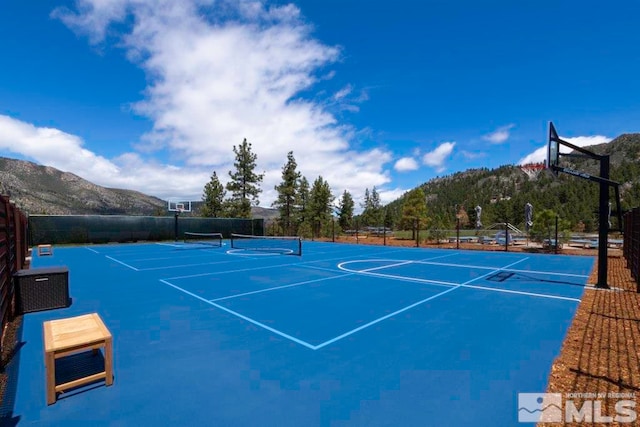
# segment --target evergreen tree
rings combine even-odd
[[[407,194],[402,211],[402,221],[405,228],[412,228],[412,239],[416,239],[416,231],[423,225],[425,225],[427,218],[427,209],[425,195],[421,187],[418,187]]]
[[[229,171],[230,181],[226,184],[226,189],[231,192],[231,197],[229,201],[230,216],[238,218],[251,218],[251,207],[252,203],[257,206],[259,202],[258,195],[262,191],[259,186],[263,179],[264,174],[255,174],[257,155],[251,152],[251,145],[245,138],[240,146],[236,147],[234,144],[233,150],[237,158],[234,163],[235,171]]]
[[[375,186],[374,186],[371,192],[369,209],[371,210],[370,217],[371,225],[375,226],[379,226],[383,220],[383,215],[381,203],[379,194]]]
[[[365,189],[364,201],[362,205],[363,211],[360,217],[362,226],[380,226],[383,219],[383,215],[380,198],[379,194],[375,186],[370,192],[368,188]]]
[[[343,231],[351,229],[351,225],[353,220],[354,206],[354,201],[350,193],[346,190],[345,190],[339,202],[339,217],[338,222],[340,227]]]
[[[539,242],[550,242],[555,239],[556,227],[555,228],[557,213],[550,209],[546,209],[535,215],[532,228],[530,232],[531,240]],[[560,219],[558,219],[558,240],[561,242],[566,242],[570,237],[570,225],[568,221]]]
[[[364,195],[364,201],[359,205],[363,210],[359,217],[359,222],[360,226],[366,226],[370,225],[370,216],[369,218],[371,212],[370,208],[371,202],[371,197],[370,192],[368,187],[366,187]]]
[[[332,203],[334,199],[329,185],[320,175],[314,182],[310,191],[309,206],[310,221],[314,235],[318,237],[324,224],[331,220],[332,212]]]
[[[295,216],[295,204],[299,181],[301,175],[297,170],[297,165],[292,151],[287,154],[287,162],[282,169],[282,181],[279,185],[275,186],[278,196],[276,200],[271,205],[279,209],[281,226],[286,234],[292,235],[292,222]]]
[[[209,182],[204,187],[202,199],[204,203],[200,214],[205,217],[221,217],[223,212],[224,200],[226,193],[224,187],[219,180],[215,171],[214,171]]]
[[[309,209],[310,189],[309,183],[305,176],[299,180],[298,191],[296,198],[296,219],[298,226],[297,234],[302,237],[311,237],[311,229]]]

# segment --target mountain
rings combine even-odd
[[[9,195],[11,200],[24,212],[28,214],[69,215],[99,214],[104,215],[167,215],[167,201],[135,191],[102,187],[94,184],[74,174],[26,161],[0,157],[0,192],[5,195]],[[259,207],[252,207],[253,218],[271,219],[279,215],[277,210]],[[193,202],[193,215],[197,215],[199,202]]]
[[[23,212],[30,214],[45,214],[54,215],[77,214],[109,214],[152,215],[165,212],[167,205],[165,201],[136,191],[107,188],[96,185],[76,175],[50,167],[38,165],[31,162],[0,157],[0,191],[4,194],[9,196]]]
[[[432,223],[447,228],[454,228],[456,214],[463,210],[470,222],[461,225],[472,228],[476,219],[475,206],[482,206],[482,221],[485,226],[497,222],[509,222],[516,225],[524,226],[524,205],[531,202],[536,212],[546,209],[553,210],[560,218],[567,220],[576,231],[593,231],[597,229],[599,187],[597,183],[561,172],[557,177],[547,170],[541,170],[539,165],[520,166],[506,165],[495,169],[473,169],[433,179],[419,186],[426,195],[429,217]],[[623,211],[640,205],[640,134],[623,134],[607,144],[586,147],[589,151],[602,155],[610,155],[610,179],[620,183],[621,204]],[[599,161],[571,156],[561,156],[560,165],[595,176],[600,176]],[[402,215],[402,207],[407,194],[385,206],[394,223],[398,223]],[[615,209],[614,192],[611,188],[610,199]]]
[[[557,177],[538,166],[525,167],[506,165],[493,169],[472,169],[433,179],[420,185],[426,196],[431,224],[453,229],[456,214],[463,210],[468,221],[461,226],[473,228],[476,206],[482,206],[482,221],[485,225],[506,221],[521,227],[524,222],[524,205],[530,202],[534,207],[534,213],[550,208],[562,219],[568,221],[574,229],[587,232],[596,230],[599,187],[596,183],[570,175],[561,173]],[[166,201],[134,191],[100,187],[70,173],[24,161],[0,157],[0,191],[8,196],[25,212],[31,214],[112,214],[139,215],[166,215]],[[587,147],[590,152],[610,156],[610,178],[619,183],[623,211],[640,205],[640,134],[624,134],[607,144]],[[590,159],[562,156],[561,165],[596,176],[600,173],[598,162]],[[406,194],[384,207],[394,224],[399,224]],[[253,218],[275,219],[279,215],[276,209],[253,207]],[[201,202],[193,202],[191,214],[196,216]]]

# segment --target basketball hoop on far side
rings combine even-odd
[[[191,212],[191,201],[186,201],[179,199],[169,199],[167,210],[174,213],[175,215],[179,215]]]

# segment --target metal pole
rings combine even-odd
[[[359,242],[358,232],[359,224],[357,219],[355,222],[356,227],[355,234],[356,240],[356,244],[360,243]]]
[[[178,240],[178,221],[179,213],[180,212],[176,211],[174,217],[174,236],[176,243]]]
[[[420,223],[419,218],[416,218],[416,247],[419,247],[420,233]]]
[[[456,249],[459,249],[460,239],[460,219],[457,215],[456,222]]]
[[[335,242],[335,219],[332,215],[332,242],[336,243]]]
[[[505,251],[508,251],[509,236],[508,223],[506,219],[505,220]]]
[[[558,252],[558,227],[559,217],[560,216],[556,215],[555,222],[555,230],[554,249],[554,254],[557,254]]]
[[[608,243],[608,214],[609,192],[609,185],[606,183],[600,183],[599,206],[599,224],[598,263],[598,280],[595,286],[597,288],[609,289],[608,280],[608,261],[607,257]],[[609,155],[604,155],[600,161],[600,178],[609,179],[610,166],[609,161]]]
[[[386,231],[387,217],[387,213],[386,208],[384,212],[383,225],[383,246],[386,246]]]

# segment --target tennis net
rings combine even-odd
[[[302,255],[302,241],[300,237],[278,236],[263,236],[236,234],[231,234],[231,248],[250,251],[267,252],[271,252],[289,255]]]
[[[211,246],[218,247],[222,247],[222,241],[223,237],[221,233],[206,233],[188,232],[184,232],[184,244],[194,244]]]

